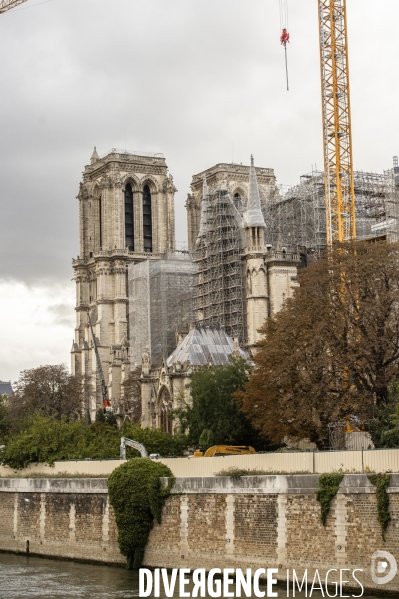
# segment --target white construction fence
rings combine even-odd
[[[345,473],[366,472],[392,472],[399,473],[399,449],[381,449],[377,450],[344,451],[272,453],[204,458],[161,458],[159,461],[168,466],[176,477],[199,477],[214,476],[220,472],[233,468],[256,470],[268,473],[314,473],[318,474],[341,471]],[[38,476],[79,476],[102,477],[107,476],[125,460],[77,460],[56,462],[52,467],[42,464],[33,465],[23,470],[15,471],[7,467],[0,467],[0,477],[6,477],[19,476],[23,477]]]

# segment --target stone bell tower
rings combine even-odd
[[[89,165],[85,167],[79,192],[80,254],[72,261],[76,286],[76,318],[75,337],[71,352],[72,374],[90,375],[94,391],[88,407],[92,420],[102,404],[101,385],[91,332],[87,325],[89,310],[109,398],[116,409],[123,392],[123,382],[129,372],[128,303],[128,286],[127,269],[129,264],[149,259],[158,260],[175,249],[174,184],[163,155],[113,149],[100,158],[95,148]]]
[[[243,214],[243,226],[245,233],[245,245],[244,250],[246,282],[246,309],[247,341],[248,347],[252,352],[256,344],[262,337],[259,331],[268,315],[268,301],[267,268],[264,261],[265,257],[265,232],[266,226],[260,203],[260,198],[253,156],[251,156],[251,161],[249,177],[249,187],[247,207]]]

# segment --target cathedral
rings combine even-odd
[[[134,153],[113,149],[100,158],[95,148],[89,164],[85,167],[78,195],[79,207],[80,253],[72,262],[76,284],[76,320],[75,335],[71,354],[72,374],[90,376],[94,388],[88,409],[92,419],[102,405],[101,382],[101,370],[111,401],[117,403],[121,396],[121,386],[130,369],[128,325],[128,264],[150,260],[158,260],[167,252],[173,252],[175,248],[174,184],[163,154]],[[93,327],[93,335],[88,324],[88,313]],[[95,338],[99,359],[97,359],[93,338]]]
[[[229,355],[236,355],[247,359],[256,352],[256,344],[261,338],[259,331],[266,320],[278,312],[295,287],[299,256],[288,252],[283,248],[277,249],[268,244],[264,212],[275,185],[273,171],[269,169],[261,169],[264,183],[262,200],[253,158],[249,167],[238,166],[239,174],[227,165],[219,165],[194,177],[192,186],[194,194],[188,197],[187,207],[194,273],[194,322],[173,353],[157,368],[151,368],[149,355],[143,354],[141,389],[143,425],[173,432],[172,410],[178,408],[181,400],[190,401],[188,386],[191,374],[196,367],[227,364]],[[199,191],[199,180],[203,184]]]
[[[123,418],[124,384],[130,372],[140,366],[141,416],[142,425],[173,432],[171,413],[183,395],[187,395],[187,385],[194,368],[208,364],[224,365],[232,354],[247,358],[256,351],[256,345],[261,337],[259,331],[266,319],[277,313],[291,295],[295,286],[299,256],[283,247],[275,248],[269,243],[266,223],[268,206],[279,197],[273,169],[255,167],[253,157],[250,165],[219,164],[194,176],[186,203],[189,251],[182,262],[175,250],[174,215],[174,185],[163,155],[136,153],[114,150],[100,158],[95,149],[90,165],[86,166],[78,195],[80,222],[80,255],[73,262],[77,292],[75,340],[72,349],[72,373],[90,376],[93,392],[89,408],[91,419],[102,405],[101,381],[105,382],[108,397],[115,411]]]

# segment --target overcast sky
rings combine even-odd
[[[274,168],[279,184],[292,185],[315,165],[322,169],[322,142],[317,0],[288,0],[291,41],[289,48],[290,93],[285,90],[284,53],[279,43],[280,21],[278,0],[32,0],[0,16],[0,65],[1,95],[0,128],[0,250],[0,380],[16,379],[21,370],[47,363],[69,362],[75,316],[71,258],[78,254],[78,184],[95,144],[101,155],[113,147],[164,153],[178,190],[176,198],[177,241],[186,240],[185,201],[192,175],[221,161],[248,163],[252,152],[258,166]],[[347,0],[348,8],[354,159],[356,169],[381,171],[392,166],[392,156],[399,153],[399,123],[396,117],[398,101],[399,0]]]

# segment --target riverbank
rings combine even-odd
[[[361,581],[369,591],[381,592],[379,586],[370,578],[371,555],[378,550],[389,551],[399,562],[399,475],[393,473],[388,491],[391,519],[384,542],[378,516],[376,490],[366,475],[344,475],[324,527],[321,521],[320,505],[316,498],[319,475],[247,476],[236,479],[228,477],[201,477],[177,478],[175,486],[163,509],[162,524],[154,524],[145,553],[144,566],[174,568],[228,568],[255,569],[265,567],[278,568],[280,580],[284,580],[286,569],[295,569],[300,576],[307,568],[310,578],[317,569],[322,577],[330,569],[363,569]],[[107,480],[103,478],[75,479],[15,479],[0,479],[0,550],[7,551],[117,565],[125,565],[125,558],[119,552],[114,514],[108,498]],[[384,586],[384,591],[398,592],[398,583],[396,579]]]
[[[61,561],[55,561],[44,558],[27,557],[0,553],[0,586],[2,599],[132,599],[138,597],[139,587],[138,573],[122,569],[117,569],[103,565],[95,565]],[[371,595],[366,593],[362,599],[383,599],[386,595]],[[280,598],[287,597],[285,588],[281,586],[276,589]],[[316,590],[312,595],[315,599],[322,599],[321,592]],[[305,599],[305,593],[296,591],[295,596],[301,599]],[[176,591],[173,595],[174,599],[178,599],[180,593]],[[210,599],[208,594],[205,599]]]

